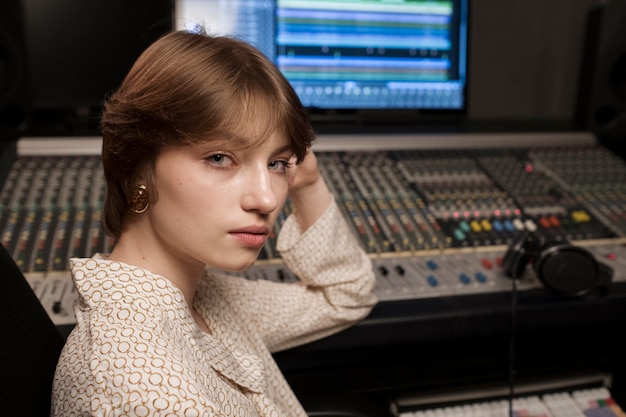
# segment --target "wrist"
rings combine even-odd
[[[302,229],[304,230],[311,226],[318,218],[322,216],[332,201],[333,197],[324,180],[321,177],[311,184],[296,190],[290,194],[290,198]]]

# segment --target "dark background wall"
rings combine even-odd
[[[578,80],[583,48],[587,13],[594,6],[598,4],[598,0],[473,0],[471,5],[469,91],[469,119],[531,120],[535,119],[566,120],[573,117],[578,86]]]

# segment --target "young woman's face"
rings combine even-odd
[[[281,134],[276,133],[259,145],[242,150],[226,142],[213,141],[189,146],[164,149],[157,158],[155,176],[158,200],[147,212],[160,255],[191,264],[200,264],[230,271],[244,270],[253,264],[267,239],[286,199],[288,190],[287,167],[292,154],[287,138]]]

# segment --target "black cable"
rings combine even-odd
[[[511,305],[511,328],[509,348],[509,396],[508,400],[509,412],[509,417],[514,417],[513,403],[515,391],[515,327],[517,303],[517,278],[512,278]]]

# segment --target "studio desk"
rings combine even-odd
[[[507,134],[377,137],[321,137],[316,149],[319,165],[352,230],[370,256],[377,276],[376,292],[380,301],[365,320],[338,334],[304,346],[276,353],[275,357],[292,387],[304,402],[320,403],[320,398],[339,404],[369,404],[382,410],[380,415],[442,404],[593,387],[608,388],[617,402],[626,403],[626,357],[623,339],[626,322],[626,164],[586,133]],[[100,212],[104,190],[97,138],[51,140],[33,138],[17,141],[13,158],[4,156],[0,199],[0,237],[60,331],[67,335],[73,326],[73,287],[65,267],[67,258],[109,251],[114,243],[100,233]],[[549,241],[564,242],[586,251],[613,270],[612,280],[606,291],[594,290],[582,296],[566,296],[546,288],[528,263],[521,278],[513,280],[505,275],[501,262],[509,246],[522,233],[529,231]],[[241,275],[249,279],[298,280],[282,264],[270,240],[256,266]],[[277,231],[291,209],[288,203],[277,224]]]

